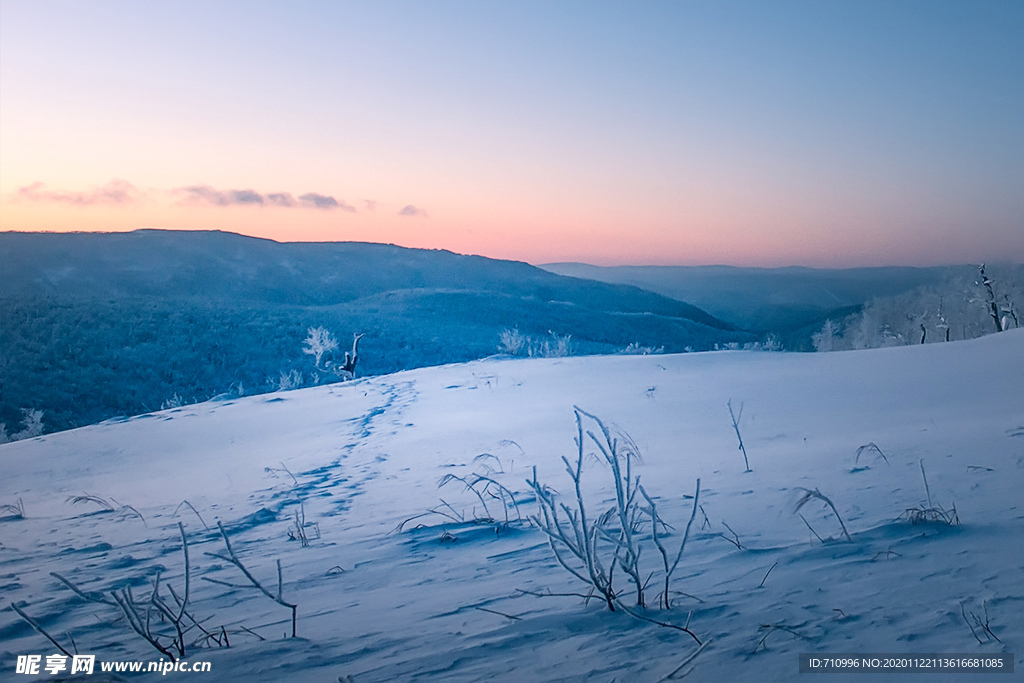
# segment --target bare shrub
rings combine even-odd
[[[295,509],[293,519],[292,527],[288,529],[288,536],[290,540],[296,540],[300,541],[302,547],[308,547],[311,539],[317,541],[321,536],[318,522],[307,522],[305,518],[304,505],[300,502],[299,507]]]
[[[552,339],[546,339],[538,345],[538,351],[536,355],[546,358],[558,358],[570,356],[573,352],[571,341],[571,335],[566,335],[560,336],[553,332],[548,331]]]
[[[529,346],[529,337],[523,334],[516,328],[510,329],[506,328],[500,332],[498,349],[500,353],[515,356],[523,354]]]
[[[303,374],[298,370],[293,368],[287,372],[282,370],[277,381],[277,391],[287,391],[299,388],[303,385]]]
[[[632,342],[618,353],[624,355],[652,355],[664,353],[664,346],[657,347],[640,345],[639,342]]]
[[[161,576],[159,572],[152,580],[152,589],[148,596],[137,598],[130,584],[108,594],[85,591],[63,576],[53,571],[51,575],[85,601],[115,607],[120,611],[128,627],[145,640],[155,649],[173,662],[178,657],[184,657],[187,651],[186,635],[197,628],[208,636],[212,635],[187,609],[190,597],[190,580],[191,566],[188,544],[183,524],[179,522],[178,527],[182,543],[184,570],[182,591],[181,596],[167,583],[167,590],[170,595],[170,602],[162,594]],[[170,632],[165,628],[164,623],[169,624]]]
[[[218,521],[217,525],[228,553],[227,556],[208,552],[203,554],[228,562],[238,568],[249,581],[251,586],[238,585],[206,577],[201,577],[207,581],[236,588],[247,587],[256,588],[273,601],[285,607],[290,608],[292,617],[292,638],[296,637],[297,604],[287,602],[283,598],[283,582],[281,564],[280,560],[276,560],[278,584],[276,593],[270,591],[261,583],[254,576],[245,566],[237,555],[232,547],[222,524]]]
[[[546,358],[558,358],[572,355],[574,350],[571,341],[571,335],[560,336],[554,332],[549,332],[550,338],[537,339],[529,335],[522,334],[518,329],[510,329],[506,328],[500,333],[498,349],[500,353],[516,356],[522,356]]]
[[[575,497],[570,504],[558,501],[556,491],[538,480],[535,467],[532,480],[527,482],[536,494],[539,510],[530,519],[546,536],[556,560],[567,572],[589,586],[605,603],[610,611],[621,609],[632,617],[685,632],[700,643],[700,639],[687,626],[681,626],[651,619],[625,604],[622,595],[614,586],[615,570],[625,574],[633,585],[638,610],[645,607],[644,590],[655,573],[644,576],[640,564],[644,528],[650,523],[653,537],[657,534],[656,527],[668,528],[658,514],[653,499],[641,488],[639,476],[633,474],[634,463],[639,461],[639,452],[634,442],[625,433],[614,436],[600,419],[574,406],[577,433],[575,440],[577,450],[574,460],[563,456],[562,460],[573,484]],[[587,443],[596,446],[599,452],[598,460],[609,467],[615,494],[614,504],[594,516],[589,515],[582,481]],[[660,598],[661,606],[670,606],[669,580],[680,560],[697,507],[696,500],[687,530],[674,561],[669,562],[669,554],[660,537],[654,544],[663,558],[665,588]],[[640,498],[648,500],[649,507],[642,507]],[[596,428],[585,429],[584,421]]]

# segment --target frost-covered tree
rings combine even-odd
[[[303,352],[314,357],[315,365],[318,369],[321,365],[321,361],[325,353],[338,349],[338,343],[335,337],[323,326],[309,328],[307,337],[304,342]]]
[[[0,422],[0,443],[6,443],[41,436],[43,433],[43,411],[36,409],[23,409],[23,420],[24,428],[17,432],[8,435],[6,425]]]
[[[812,336],[812,342],[816,351],[821,352],[828,352],[836,350],[836,343],[839,330],[836,324],[831,319],[827,319],[821,330]]]
[[[1000,317],[992,280],[988,276],[985,271],[985,263],[979,266],[980,283],[985,291],[985,302],[994,324],[996,333],[1004,330]]]
[[[836,324],[830,320],[812,337],[816,350],[862,349],[901,345],[931,343],[974,338],[1020,325],[1016,301],[1024,300],[1024,272],[1019,268],[988,268],[980,266],[977,279],[964,273],[937,286],[917,289],[893,296],[875,299],[867,303],[861,311]]]
[[[1014,328],[1019,328],[1019,320],[1017,315],[1015,303],[1009,294],[1005,294],[1003,300],[1000,304],[1002,326],[1003,330],[1009,329],[1011,321]]]

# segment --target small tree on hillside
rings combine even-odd
[[[345,352],[343,363],[325,361],[325,369],[343,380],[353,379],[358,358],[358,342],[365,334],[354,334],[352,348],[351,352]]]
[[[993,287],[993,282],[988,276],[985,271],[985,264],[979,265],[980,283],[984,288],[986,295],[985,303],[987,307],[994,324],[996,333],[1004,329],[999,313],[999,309]]]
[[[314,357],[316,367],[320,369],[322,359],[325,353],[338,349],[338,343],[335,337],[323,326],[314,327],[308,328],[308,335],[304,342],[303,352]]]
[[[830,352],[836,349],[836,341],[839,331],[838,327],[831,319],[827,319],[821,330],[812,336],[812,340],[815,350],[819,352]]]

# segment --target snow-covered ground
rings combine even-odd
[[[501,526],[455,522],[441,514],[417,515],[440,507],[447,515],[483,516],[479,500],[444,475],[488,474],[516,494],[524,518],[538,509],[526,482],[532,468],[569,503],[574,489],[560,458],[575,455],[575,405],[633,437],[644,459],[634,470],[673,530],[666,542],[676,548],[691,512],[696,478],[701,478],[700,510],[671,589],[677,592],[672,610],[657,610],[658,572],[648,589],[648,617],[690,627],[706,646],[673,677],[705,681],[786,681],[798,678],[798,653],[1015,653],[1018,678],[1024,662],[1024,329],[966,342],[824,354],[738,352],[490,361],[412,371],[324,387],[190,406],[0,446],[0,504],[24,503],[24,519],[8,513],[0,522],[0,678],[13,681],[17,655],[54,653],[53,646],[8,607],[12,600],[64,645],[104,660],[155,659],[159,654],[129,628],[117,607],[83,600],[50,574],[57,572],[88,592],[109,594],[130,584],[138,601],[148,597],[155,574],[181,594],[184,568],[179,521],[187,534],[191,567],[190,611],[210,628],[229,632],[230,649],[208,642],[189,649],[185,659],[212,661],[211,675],[171,674],[169,678],[253,681],[577,681],[658,681],[673,673],[698,647],[687,634],[609,611],[600,601],[520,592],[581,593],[587,588],[558,565],[542,533],[526,523]],[[226,553],[215,523],[223,523],[239,559],[274,593],[281,561],[284,600],[298,604],[297,638],[290,638],[291,612],[249,586],[237,567],[204,553]],[[609,470],[594,457],[584,467],[583,486],[596,508],[614,501]],[[961,525],[910,524],[903,512],[928,502],[955,510]],[[794,511],[803,489],[818,490],[833,502],[852,538],[846,541],[835,515],[818,500],[800,509],[814,533]],[[753,471],[746,474],[726,405],[744,406],[740,426]],[[69,502],[84,492],[138,511],[103,512],[98,502]],[[307,547],[292,539],[300,503],[311,539]],[[651,545],[641,557],[647,572],[660,569],[661,558]],[[975,625],[981,644],[963,615],[986,617],[992,634]],[[491,499],[490,514],[503,519],[501,504]],[[977,679],[967,674],[941,676],[944,681]]]

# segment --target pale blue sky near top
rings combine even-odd
[[[308,233],[266,211],[247,217],[253,233],[295,238],[379,239],[529,259],[617,260],[594,244],[576,259],[570,251],[586,236],[641,235],[628,261],[754,262],[749,243],[762,240],[772,263],[823,263],[839,249],[838,262],[941,262],[977,246],[971,257],[1024,255],[1024,2],[167,2],[3,2],[0,15],[0,200],[35,182],[68,193],[119,178],[153,193],[203,183],[219,188],[314,190],[348,200],[425,206],[418,233],[403,232],[407,223],[367,213],[308,219],[320,232]],[[41,220],[70,220],[42,200],[3,203],[12,229],[34,229]],[[158,198],[144,220],[184,228],[182,215],[157,211]],[[137,216],[120,208],[105,219],[126,230]]]

